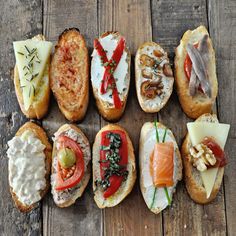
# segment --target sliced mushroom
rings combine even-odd
[[[158,95],[159,97],[162,93],[163,86],[161,82],[161,80],[157,82],[145,81],[141,84],[141,92],[142,96],[146,97],[150,99],[152,99],[156,97]]]
[[[142,54],[140,57],[140,62],[143,66],[152,67],[154,66],[155,62],[155,60],[149,56],[145,54]]]
[[[153,74],[150,70],[144,69],[142,71],[142,75],[144,78],[151,79],[153,78]]]
[[[171,64],[165,63],[163,67],[163,71],[164,75],[166,75],[168,77],[173,77],[173,74],[172,69],[170,65]]]
[[[162,57],[164,54],[162,52],[158,50],[154,50],[153,53],[156,57]]]

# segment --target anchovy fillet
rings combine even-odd
[[[208,79],[207,71],[205,63],[198,49],[196,49],[193,45],[189,44],[188,43],[186,48],[189,56],[192,62],[192,67],[194,70],[200,82],[203,92],[209,96],[210,98],[211,94],[211,88]]]

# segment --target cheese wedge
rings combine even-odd
[[[229,124],[212,123],[208,122],[189,122],[191,123],[187,123],[187,127],[192,145],[194,146],[200,143],[206,137],[213,137],[223,150],[227,139],[230,126]],[[210,168],[212,169],[208,169],[205,171],[201,172],[201,176],[206,192],[207,198],[209,198],[213,189],[216,178],[218,171],[219,168]]]
[[[52,47],[52,42],[44,41],[36,39],[27,39],[29,40],[13,42],[14,51],[16,60],[16,64],[19,74],[20,81],[20,85],[22,89],[23,98],[25,110],[28,110],[33,101],[35,94],[35,90],[36,90],[40,80],[42,78],[44,71],[46,65],[50,55]]]

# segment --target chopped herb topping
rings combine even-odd
[[[18,54],[23,55],[25,54],[21,52],[17,52]]]
[[[126,167],[119,165],[119,164],[121,157],[119,153],[119,152],[122,142],[120,135],[116,133],[109,132],[106,137],[109,139],[109,143],[111,143],[107,146],[101,146],[101,150],[107,151],[105,155],[106,155],[106,159],[104,160],[99,161],[99,163],[102,163],[109,162],[109,163],[108,167],[104,167],[105,174],[103,180],[97,180],[96,179],[95,184],[97,187],[101,187],[104,191],[110,186],[110,182],[109,179],[112,175],[123,176],[125,181],[126,180],[128,175],[128,171],[123,169]]]

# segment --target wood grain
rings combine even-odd
[[[140,130],[144,122],[154,120],[155,115],[147,114],[142,111],[138,103],[135,90],[134,77],[134,63],[133,59],[139,45],[146,41],[150,41],[152,37],[151,24],[150,5],[148,1],[131,0],[125,1],[120,0],[118,1],[100,1],[99,6],[99,33],[109,30],[118,30],[126,39],[132,55],[131,82],[127,106],[124,115],[118,123],[125,128],[128,132],[134,145],[136,157],[136,163],[138,169],[138,147]],[[130,195],[119,205],[113,208],[104,210],[104,235],[158,235],[162,234],[162,230],[161,215],[155,215],[149,211],[142,197],[139,187],[139,181],[138,178],[136,184]],[[101,126],[107,123],[102,119]]]
[[[46,198],[43,205],[43,231],[44,235],[69,235],[98,235],[102,234],[101,229],[102,216],[100,211],[95,204],[93,199],[93,195],[91,187],[91,183],[89,183],[82,197],[78,199],[74,205],[65,209],[57,208],[54,202],[51,195]],[[83,34],[91,53],[91,50],[93,39],[97,34],[97,4],[95,0],[87,1],[58,1],[54,0],[50,1],[45,0],[44,3],[44,23],[43,25],[44,33],[47,39],[56,43],[59,35],[67,28],[75,27],[80,29],[81,34]],[[98,114],[95,110],[93,99],[90,99],[88,110],[85,118],[79,126],[88,137],[91,144],[97,131],[100,129],[100,118]],[[51,103],[49,115],[43,121],[43,125],[44,126],[52,138],[54,132],[63,124],[68,122],[59,111],[58,106],[54,100]],[[92,91],[90,91],[90,98],[92,97]]]
[[[0,37],[1,46],[0,59],[0,99],[1,103],[0,108],[0,177],[1,181],[0,188],[0,235],[41,235],[41,214],[40,203],[38,207],[30,213],[26,214],[20,213],[15,207],[10,195],[8,179],[8,169],[6,152],[7,146],[7,141],[13,137],[18,129],[26,120],[20,110],[15,94],[13,81],[11,78],[11,71],[14,66],[15,61],[12,43],[13,41],[31,37],[36,34],[41,33],[42,27],[41,23],[42,17],[41,1],[37,1],[33,2],[29,0],[19,1],[10,0],[10,1],[1,1],[0,14],[1,24],[0,28],[1,32]]]
[[[231,125],[229,137],[226,148],[229,158],[229,163],[226,167],[224,179],[225,193],[225,206],[227,222],[227,231],[228,235],[235,235],[236,229],[235,221],[236,211],[236,206],[235,202],[236,196],[236,161],[235,156],[236,138],[235,134],[236,130],[236,110],[235,106],[236,96],[235,98],[236,90],[235,78],[236,70],[236,17],[235,19],[236,11],[236,2],[232,0],[230,1],[219,1],[208,1],[208,12],[210,33],[216,50],[217,64],[217,69],[219,88],[219,95],[217,100],[218,114],[221,122],[232,124]]]
[[[202,206],[194,203],[189,197],[185,188],[184,183],[180,183],[177,189],[177,192],[174,198],[172,207],[164,211],[163,218],[164,235],[225,235],[226,223],[224,207],[223,189],[219,194],[214,202],[208,206]],[[156,1],[152,0],[152,14],[153,40],[159,43],[168,51],[172,61],[173,62],[174,51],[178,44],[184,32],[189,29],[193,29],[202,24],[208,27],[206,1],[202,0],[186,1],[177,0],[165,1]],[[191,120],[184,114],[178,101],[176,93],[174,92],[166,107],[159,112],[159,120],[172,129],[180,146],[183,138],[186,133],[186,123]]]

